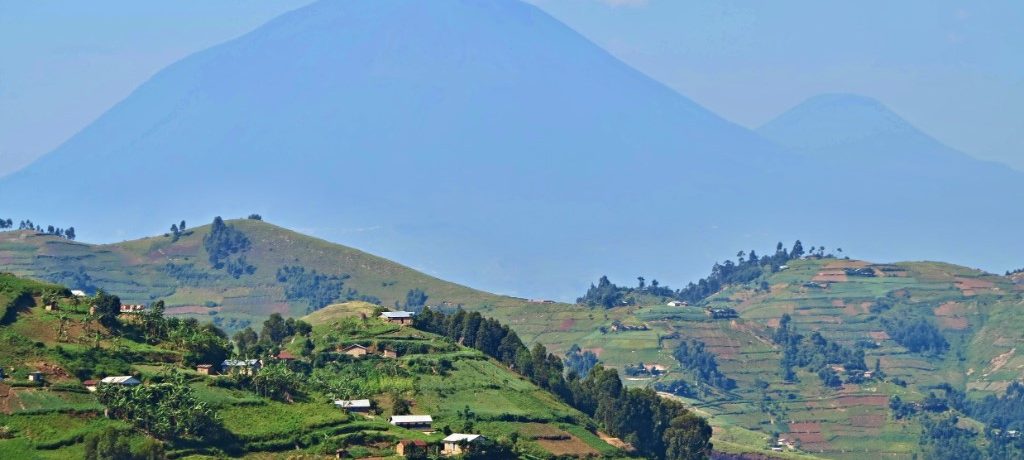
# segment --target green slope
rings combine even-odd
[[[183,374],[198,399],[211,405],[236,447],[230,454],[254,458],[325,458],[341,446],[357,457],[388,457],[394,455],[393,446],[398,439],[422,439],[439,446],[443,433],[424,434],[390,426],[387,421],[396,394],[410,402],[413,413],[433,415],[435,428],[472,431],[505,442],[517,436],[516,451],[536,459],[567,453],[617,458],[625,456],[594,433],[592,420],[483,354],[420,331],[370,320],[340,317],[319,322],[310,337],[315,345],[311,358],[299,360],[312,363],[320,352],[333,351],[336,343],[376,343],[412,342],[430,354],[411,351],[393,360],[374,356],[337,365],[311,364],[324,381],[345,383],[341,389],[328,391],[304,378],[292,401],[273,400],[231,385],[232,377],[200,375],[180,363],[181,353],[171,342],[148,344],[99,328],[100,340],[88,333],[88,305],[73,298],[61,287],[0,274],[0,300],[5,305],[22,298],[9,322],[0,326],[0,358],[7,378],[0,382],[0,426],[5,427],[0,440],[0,458],[84,458],[85,439],[111,426],[123,433],[131,446],[139,446],[149,437],[126,422],[104,418],[95,394],[85,390],[81,378],[99,378],[110,374],[103,369],[124,366],[118,373],[136,375],[148,385],[170,378],[172,372]],[[166,443],[166,451],[175,458],[215,454],[226,445],[190,440]],[[368,416],[347,414],[332,406],[336,397],[371,399],[377,408]],[[73,369],[65,356],[90,350],[95,343],[99,360],[82,371]],[[42,309],[42,294],[58,292],[58,311]],[[38,370],[44,372],[45,384],[38,386],[27,382],[28,373]],[[283,342],[298,356],[303,338]],[[69,333],[59,338],[56,326],[64,319]]]
[[[210,266],[201,241],[209,226],[197,228],[176,242],[165,236],[111,245],[94,246],[21,232],[0,233],[0,265],[4,270],[65,283],[83,279],[135,302],[166,299],[174,312],[225,320],[228,327],[243,325],[229,321],[261,319],[273,311],[299,316],[309,313],[307,303],[287,300],[275,274],[282,265],[298,265],[321,273],[350,275],[344,286],[378,298],[386,305],[403,302],[409,289],[424,289],[430,297],[428,304],[460,304],[511,325],[525,341],[543,343],[551,352],[562,353],[574,344],[597,353],[604,364],[621,369],[638,362],[661,365],[667,373],[656,377],[626,377],[626,385],[644,386],[681,379],[695,385],[695,375],[681,368],[671,354],[680,342],[693,339],[703,342],[716,357],[721,371],[739,385],[734,391],[709,390],[698,399],[687,400],[709,416],[716,426],[715,439],[722,448],[767,453],[768,439],[775,433],[796,441],[800,452],[829,458],[902,457],[918,452],[919,420],[893,420],[887,403],[894,394],[908,401],[921,401],[936,384],[949,383],[972,398],[1001,393],[1011,381],[1024,378],[1024,275],[1004,277],[939,262],[911,262],[885,265],[838,259],[791,260],[788,270],[767,274],[746,284],[729,286],[697,307],[668,307],[663,300],[648,297],[645,305],[606,309],[572,305],[535,303],[484,293],[433,278],[397,264],[349,248],[301,235],[260,221],[229,221],[252,240],[252,248],[244,254],[257,272],[236,279]],[[827,339],[849,348],[868,343],[865,362],[872,368],[876,360],[887,377],[828,390],[816,375],[798,368],[798,382],[785,382],[780,375],[781,348],[771,341],[781,315],[790,314],[797,329],[806,336],[817,330]],[[887,336],[885,322],[904,315],[936,324],[951,348],[937,357],[911,351]],[[369,311],[370,305],[347,302],[315,312],[309,321],[329,323]],[[735,320],[714,320],[705,315],[703,307],[729,307],[740,312]],[[177,279],[165,270],[166,264],[191,264],[198,275],[193,279]],[[875,277],[846,275],[845,268],[869,268]],[[615,323],[646,328],[613,331]],[[885,311],[872,312],[873,304],[892,304]]]
[[[681,341],[693,339],[704,342],[716,357],[721,371],[739,385],[731,392],[713,390],[697,399],[686,399],[712,418],[717,446],[737,445],[765,452],[771,433],[798,441],[799,451],[829,458],[902,457],[918,452],[919,420],[893,420],[888,405],[890,396],[898,395],[906,401],[920,401],[938,384],[949,383],[972,399],[1003,392],[1011,381],[1024,379],[1024,281],[943,263],[914,262],[885,265],[837,259],[792,260],[788,269],[739,285],[729,286],[699,306],[669,307],[663,302],[604,310],[578,307],[548,310],[533,305],[504,311],[492,309],[489,314],[508,318],[519,333],[562,351],[573,343],[597,353],[605,364],[620,368],[638,362],[666,367],[666,376],[625,378],[628,385],[648,385],[682,379],[694,385],[696,375],[682,369],[671,354]],[[806,336],[816,331],[827,339],[852,349],[867,342],[865,362],[871,369],[877,359],[886,378],[825,389],[817,375],[798,369],[798,382],[784,382],[780,372],[782,349],[771,340],[781,315],[790,314],[797,329]],[[951,347],[939,356],[912,352],[886,335],[885,321],[906,315],[934,323]],[[714,320],[705,315],[704,308],[735,308],[740,318]],[[870,268],[876,276],[846,276],[845,268]],[[646,330],[611,331],[615,321],[629,325],[646,326]],[[873,314],[872,306],[891,298],[891,308]],[[770,291],[759,290],[762,281],[769,285]]]
[[[277,270],[286,266],[297,266],[326,275],[347,276],[342,291],[355,290],[358,296],[372,296],[389,306],[406,301],[406,293],[415,288],[427,292],[429,304],[462,304],[470,308],[523,305],[524,300],[490,294],[434,278],[399,264],[351,248],[307,236],[257,220],[233,220],[228,222],[249,238],[252,246],[241,255],[257,270],[252,274],[234,278],[222,270],[214,270],[203,247],[203,238],[209,231],[209,225],[191,229],[177,241],[167,235],[107,245],[91,245],[25,231],[0,232],[0,267],[18,275],[62,283],[73,289],[100,288],[120,296],[127,302],[149,303],[158,299],[166,301],[169,314],[221,317],[220,324],[229,329],[240,328],[231,319],[246,321],[261,319],[273,312],[299,317],[311,311],[309,303],[301,299],[289,300],[285,294],[286,283],[277,281]]]

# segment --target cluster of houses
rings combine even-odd
[[[244,375],[252,375],[259,371],[264,364],[262,360],[256,359],[226,359],[217,366],[210,364],[199,364],[196,368],[197,373],[205,375],[213,375],[217,373],[225,374],[238,373]],[[403,325],[411,324],[414,313],[405,311],[381,313],[380,318],[386,322]],[[351,344],[338,349],[338,352],[354,358],[360,358],[370,355],[371,351],[368,347],[358,344]],[[382,358],[398,358],[398,351],[385,347],[381,347],[376,351]],[[299,358],[285,349],[274,357],[281,361],[291,361]]]
[[[443,445],[440,454],[446,456],[452,456],[461,455],[471,450],[480,442],[486,439],[482,435],[474,434],[452,433],[442,440]],[[426,433],[433,433],[433,419],[431,415],[394,415],[389,418],[389,423],[394,426]],[[429,446],[426,441],[405,439],[398,442],[395,447],[396,453],[400,456],[411,456],[416,451],[425,453]],[[353,413],[359,413],[364,414],[370,411],[372,404],[367,398],[357,400],[334,400],[334,405],[340,409]],[[342,452],[338,451],[338,457],[342,458]]]

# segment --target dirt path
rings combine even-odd
[[[10,394],[11,387],[8,385],[0,384],[0,413],[11,414],[10,401],[11,401]]]

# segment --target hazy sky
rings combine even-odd
[[[1024,26],[1024,2],[1013,0],[978,2],[936,0],[832,2],[814,0],[761,2],[743,1],[696,2],[673,0],[530,0],[630,64],[733,121],[753,128],[806,98],[822,92],[853,92],[875,97],[941,141],[977,157],[1001,161],[1024,171]],[[249,1],[233,0],[207,1],[139,2],[134,0],[52,1],[0,0],[0,175],[11,172],[60,144],[161,68],[186,55],[239,35],[280,14],[310,0]]]

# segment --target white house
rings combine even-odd
[[[370,400],[366,399],[359,400],[334,400],[335,407],[352,412],[366,412],[370,410],[371,406]]]
[[[689,306],[688,302],[684,301],[671,301],[667,303],[667,306],[674,307],[678,307]]]
[[[476,434],[469,434],[453,433],[443,439],[444,446],[443,447],[442,454],[446,456],[460,455],[471,449],[473,444],[482,440],[483,436]]]
[[[80,290],[71,290],[71,292],[72,296],[77,297],[86,297],[87,295],[84,291]]]
[[[410,324],[414,315],[414,312],[404,311],[394,311],[396,312],[385,311],[380,314],[380,318],[388,322],[392,323],[403,324]]]
[[[258,371],[261,368],[262,364],[260,360],[256,359],[236,360],[229,359],[223,361],[221,365],[222,373],[226,374],[234,370],[245,375],[251,375]]]
[[[100,384],[107,384],[129,386],[133,386],[140,385],[142,382],[134,377],[130,376],[109,376],[100,380]]]
[[[432,417],[429,415],[393,415],[390,419],[389,423],[393,425],[409,429],[425,431],[430,431],[432,426]]]

